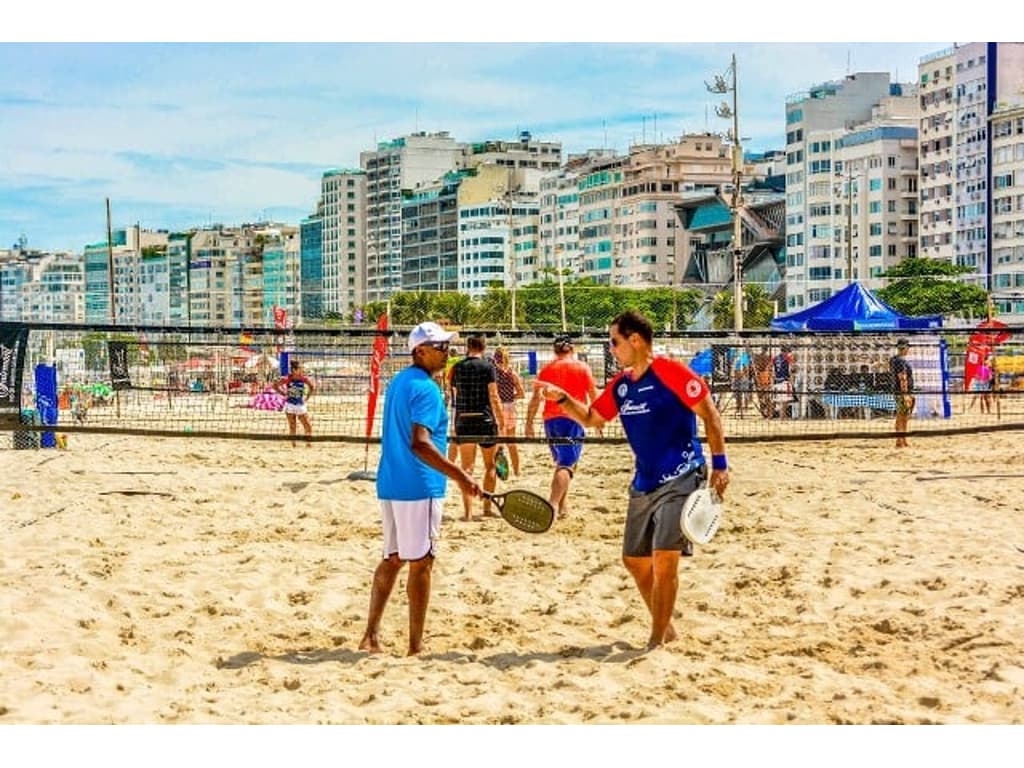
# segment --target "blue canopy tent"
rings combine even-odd
[[[841,291],[827,299],[804,310],[774,318],[771,322],[771,329],[781,331],[800,331],[807,330],[830,331],[848,331],[869,330],[880,331],[926,329],[942,327],[942,316],[911,317],[899,313],[857,282],[853,282]]]
[[[942,316],[924,316],[914,317],[902,315],[855,281],[829,298],[804,310],[775,318],[771,322],[771,329],[777,331],[885,332],[938,329],[942,327]],[[920,417],[934,415],[951,416],[951,403],[949,397],[949,374],[947,350],[944,340],[926,333],[924,338],[916,339],[912,352],[915,386],[918,390],[915,414]],[[803,351],[805,359],[797,365],[805,371],[817,361],[820,367],[819,374],[829,374],[828,366],[820,363],[820,351],[839,352],[843,343],[816,340]],[[892,352],[891,348],[886,347],[886,355]]]

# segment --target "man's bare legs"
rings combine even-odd
[[[408,655],[417,655],[422,649],[422,640],[431,587],[432,569],[434,558],[430,555],[420,560],[410,562],[410,570],[407,583],[407,595],[409,603],[409,638]]]
[[[678,589],[678,566],[681,552],[674,550],[654,550],[652,557],[623,557],[624,564],[633,577],[640,593],[652,616],[652,628],[647,647],[654,648],[676,639],[677,634],[671,622]]]
[[[382,651],[379,641],[379,627],[383,612],[394,586],[397,576],[403,565],[397,554],[393,554],[379,562],[374,574],[371,590],[371,597],[366,630],[358,648],[373,653],[378,653]]]
[[[559,518],[565,518],[568,514],[568,507],[567,500],[568,492],[572,476],[572,471],[566,467],[559,466],[555,468],[552,478],[549,499],[552,506],[556,511]]]
[[[481,453],[484,463],[485,470],[482,485],[484,491],[488,493],[493,493],[496,487],[497,477],[495,458],[497,449],[497,445],[493,445],[489,447],[481,447]],[[483,501],[483,512],[484,516],[500,516],[496,513],[492,512],[490,500],[485,497]]]
[[[409,640],[408,655],[418,654],[422,649],[422,641],[430,593],[432,569],[434,558],[429,555],[423,559],[411,562],[406,591],[409,602]],[[382,652],[379,637],[379,628],[383,613],[399,573],[404,563],[398,557],[396,553],[380,562],[374,574],[369,612],[366,630],[359,646],[360,650],[376,653]]]
[[[477,444],[472,442],[458,444],[458,449],[460,465],[464,472],[472,477],[474,468],[477,448]],[[468,521],[472,520],[472,507],[473,497],[463,491],[462,495],[463,509],[463,520]]]
[[[908,443],[905,436],[908,430],[909,414],[898,413],[895,418],[896,447],[908,447]]]

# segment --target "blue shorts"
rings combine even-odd
[[[573,442],[561,442],[549,443],[549,449],[557,467],[562,467],[572,470],[579,461],[582,453],[583,446],[582,442],[585,436],[585,431],[582,425],[574,420],[567,417],[555,417],[544,421],[545,434],[549,438],[571,438]]]

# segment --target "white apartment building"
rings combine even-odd
[[[909,175],[916,175],[913,160],[907,156],[913,123],[908,117],[914,86],[891,83],[888,73],[855,73],[786,98],[787,155],[786,160],[786,311],[798,310],[824,300],[850,280],[846,264],[847,232],[853,237],[854,270],[862,279],[870,276],[889,259],[900,259],[910,252],[905,243],[907,228],[900,228],[900,219],[909,209]],[[845,197],[858,218],[848,229]],[[852,164],[847,168],[839,164],[847,160]],[[853,185],[846,178],[852,171]]]
[[[412,190],[418,185],[435,181],[446,173],[459,167],[464,155],[464,145],[457,142],[446,132],[432,133],[418,132],[389,141],[379,143],[377,149],[360,153],[360,166],[366,173],[366,218],[365,258],[366,302],[387,300],[391,293],[401,288],[402,261],[402,220],[401,203],[403,190]]]
[[[993,291],[997,268],[994,237],[994,199],[999,191],[995,189],[996,169],[990,163],[995,143],[990,132],[996,113],[1021,106],[1024,95],[1024,44],[975,42],[955,46],[924,57],[918,67],[921,105],[920,130],[921,206],[920,255],[932,258],[940,258],[971,269],[968,281]]]
[[[322,298],[318,305],[324,313],[335,313],[348,317],[355,307],[366,304],[367,188],[368,173],[360,169],[338,169],[324,172],[321,183],[321,201],[318,208],[321,218]]]
[[[1024,323],[1024,106],[998,107],[990,119],[990,131],[992,139],[992,204],[991,208],[992,292],[993,303],[1001,321],[1011,323]]]
[[[536,195],[514,192],[509,196],[507,189],[518,190],[522,185],[521,172],[497,165],[487,165],[476,168],[476,173],[463,179],[458,190],[458,291],[475,298],[482,297],[491,284],[497,282],[507,289],[532,283],[543,278],[538,259],[540,241],[539,228],[539,203]]]
[[[514,192],[535,194],[539,191],[542,178],[548,174],[558,170],[562,164],[562,148],[560,142],[546,142],[534,140],[529,131],[522,131],[518,142],[493,140],[466,145],[462,166],[467,169],[488,165],[503,167],[515,172],[516,185]]]
[[[596,159],[579,172],[579,242],[583,254],[581,276],[591,278],[598,284],[631,287],[649,287],[680,284],[681,276],[677,258],[681,245],[677,240],[679,219],[675,207],[685,193],[700,190],[712,191],[730,184],[732,176],[729,149],[717,134],[686,134],[674,143],[632,146],[627,156]]]
[[[56,254],[15,250],[0,257],[0,321],[19,322],[74,323],[85,320],[84,273],[82,259],[74,255],[64,253]]]

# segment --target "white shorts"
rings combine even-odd
[[[305,404],[298,404],[284,403],[284,413],[295,415],[303,415],[307,414],[307,408]]]
[[[383,557],[387,558],[396,553],[402,561],[416,561],[434,555],[439,537],[444,503],[444,499],[438,498],[408,501],[380,499],[383,531]]]

